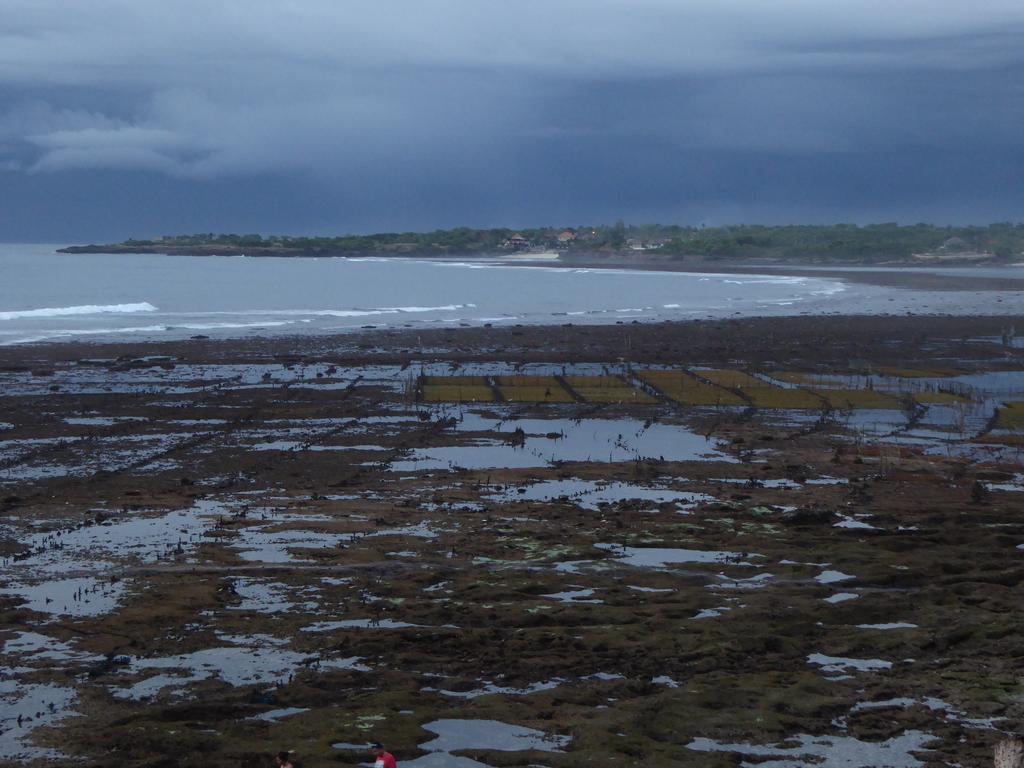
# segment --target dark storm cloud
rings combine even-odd
[[[11,203],[0,215],[0,237],[45,231],[47,224],[27,201],[44,189],[53,209],[100,232],[74,189],[94,184],[121,213],[121,227],[223,228],[343,230],[470,223],[556,223],[622,216],[679,220],[1010,217],[1024,201],[1006,168],[1020,168],[1024,5],[1016,1],[742,0],[557,0],[512,3],[481,0],[379,0],[365,4],[320,0],[277,3],[243,0],[116,1],[0,0],[0,188]],[[209,227],[210,200],[223,194],[233,197]],[[142,207],[148,190],[161,190],[152,201],[163,214]],[[137,194],[112,194],[123,185]]]

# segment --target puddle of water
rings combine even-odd
[[[54,726],[64,719],[77,713],[71,709],[76,697],[74,690],[51,684],[24,683],[16,680],[4,679],[0,683],[0,759],[16,762],[49,759],[56,760],[64,757],[58,750],[34,746],[31,742],[32,731],[44,726]]]
[[[15,582],[6,587],[0,588],[0,592],[18,596],[27,601],[22,606],[32,611],[49,614],[52,616],[93,617],[102,615],[111,611],[118,606],[125,590],[125,582],[107,583],[91,577],[60,579],[31,584]]]
[[[388,619],[352,619],[350,620],[317,622],[301,629],[304,632],[327,632],[342,629],[378,629],[383,630],[413,628],[428,628],[424,625],[420,625]]]
[[[616,561],[635,567],[664,568],[671,564],[702,563],[738,563],[751,556],[733,552],[696,550],[675,548],[640,548],[604,543],[598,543],[593,546],[617,555]]]
[[[597,680],[606,682],[611,681],[623,680],[625,679],[624,675],[616,673],[600,672],[585,676],[584,675],[583,680]]]
[[[422,688],[423,691],[436,691],[445,696],[462,699],[473,699],[490,695],[525,696],[540,692],[554,689],[565,683],[564,679],[556,678],[552,680],[534,683],[521,688],[502,686],[486,680],[481,687],[467,691],[456,691],[444,689]]]
[[[815,485],[822,486],[831,485],[848,484],[848,479],[828,476],[817,478],[806,479],[801,482],[785,478],[711,478],[706,482],[713,483],[741,485],[769,489],[798,490],[804,485]]]
[[[845,736],[822,736],[798,735],[786,740],[783,744],[793,746],[772,746],[743,743],[725,743],[706,738],[697,738],[685,746],[689,749],[701,752],[729,752],[756,758],[740,764],[746,768],[799,768],[812,765],[819,768],[917,768],[925,765],[911,753],[922,751],[935,738],[927,733],[912,730],[882,742],[867,742]]]
[[[859,516],[840,515],[841,520],[832,526],[836,528],[862,530],[883,530],[856,518]]]
[[[892,623],[864,624],[858,624],[856,628],[863,629],[888,631],[892,630],[913,629],[918,628],[917,624],[902,622],[894,622]]]
[[[435,538],[440,534],[425,521],[401,528],[378,530],[367,533],[346,533],[342,534],[302,529],[267,530],[271,528],[279,529],[283,525],[290,523],[304,524],[315,521],[327,521],[331,519],[318,515],[282,515],[276,517],[266,525],[250,526],[239,530],[238,535],[229,542],[230,546],[237,550],[240,558],[249,562],[276,563],[309,562],[290,552],[290,548],[315,549],[333,549],[357,539],[391,536],[407,536],[426,539]]]
[[[323,669],[332,669],[349,670],[363,672],[369,672],[373,670],[370,667],[362,663],[363,659],[360,657],[347,657],[319,661],[318,666]]]
[[[604,603],[599,599],[591,599],[595,591],[594,589],[578,589],[573,590],[541,595],[543,597],[555,600],[564,603],[590,603],[595,604]]]
[[[929,697],[920,700],[903,697],[871,702],[859,702],[851,708],[850,715],[865,711],[896,708],[907,709],[914,706],[922,706],[932,711],[939,712],[943,714],[947,720],[961,724],[968,727],[986,730],[995,729],[995,723],[1006,719],[1001,717],[991,718],[968,718],[965,712],[940,699]]]
[[[228,635],[216,633],[219,640],[237,645],[248,646],[286,646],[290,644],[287,639],[275,637],[267,634],[237,635]]]
[[[596,561],[588,560],[577,560],[575,561],[565,561],[554,564],[554,570],[559,573],[572,574],[579,574],[581,566],[591,565]],[[1020,548],[1024,548],[1023,544]]]
[[[860,659],[828,656],[820,653],[808,654],[807,662],[820,667],[822,672],[828,674],[841,674],[849,670],[862,671],[872,671],[887,670],[892,668],[893,662],[877,659]]]
[[[667,676],[661,675],[651,679],[652,684],[661,685],[671,688],[678,688],[680,683]]]
[[[814,579],[820,584],[832,584],[854,579],[857,577],[835,570],[825,570]]]
[[[413,760],[403,760],[401,764],[403,768],[492,768],[489,765],[466,757],[456,756],[443,752],[434,752]]]
[[[242,601],[239,605],[230,606],[230,610],[253,611],[265,614],[288,612],[295,608],[295,604],[289,597],[288,586],[279,582],[239,577],[233,583],[233,588]],[[318,604],[314,602],[306,602],[301,607],[304,611],[316,610]]]
[[[346,742],[337,742],[330,745],[335,749],[347,751],[364,751],[368,753],[372,748],[372,743],[359,744]]]
[[[194,547],[214,524],[216,516],[227,516],[230,510],[225,504],[211,500],[199,500],[189,509],[173,511],[161,516],[136,516],[115,518],[102,524],[84,526],[73,530],[32,534],[18,542],[24,547],[32,551],[32,555],[14,564],[15,569],[25,569],[37,573],[41,570],[50,573],[60,573],[80,568],[92,571],[113,567],[115,562],[127,560],[149,565],[170,552]]]
[[[515,751],[534,750],[549,752],[559,752],[570,743],[572,737],[546,734],[542,731],[493,720],[440,719],[421,726],[426,730],[436,734],[436,738],[419,746],[423,749],[432,752],[453,752],[461,750],[477,750]]]
[[[752,577],[744,578],[735,578],[729,577],[723,574],[717,574],[716,578],[720,580],[716,583],[707,585],[708,589],[728,590],[737,589],[759,589],[767,586],[770,580],[774,578],[773,574],[767,573],[762,573]]]
[[[120,416],[115,417],[94,416],[90,417],[67,417],[63,420],[66,424],[76,426],[113,426],[121,422],[129,421],[136,421],[143,422],[148,420],[144,417]]]
[[[1010,481],[1001,483],[984,483],[986,490],[991,491],[1016,492],[1024,492],[1024,474],[1016,474],[1014,478]]]
[[[450,470],[456,468],[472,469],[541,467],[558,462],[624,462],[647,458],[671,461],[712,460],[731,462],[738,461],[717,449],[716,443],[681,426],[645,422],[634,419],[530,419],[499,421],[485,418],[471,412],[465,412],[457,430],[461,432],[498,432],[507,435],[521,429],[524,437],[519,445],[491,438],[477,438],[473,444],[413,449],[407,459],[391,463],[392,471]]]
[[[839,412],[834,417],[847,431],[865,436],[874,437],[888,435],[904,428],[907,424],[907,415],[899,410],[871,409],[857,409],[857,410]]]
[[[601,505],[636,500],[650,502],[652,506],[668,503],[676,503],[681,510],[689,510],[698,503],[712,501],[713,497],[702,493],[686,492],[620,482],[591,481],[574,478],[543,481],[524,486],[509,487],[500,493],[490,495],[491,499],[507,503],[517,501],[550,501],[564,498],[584,509],[598,511]]]
[[[252,720],[257,720],[267,722],[276,722],[285,718],[300,714],[309,711],[309,708],[290,707],[286,708],[277,709],[251,716],[245,719]]]
[[[275,647],[259,646],[232,646],[206,649],[176,656],[152,658],[132,658],[124,674],[136,675],[152,670],[172,670],[179,674],[161,674],[143,680],[125,688],[115,688],[112,692],[116,698],[139,700],[154,697],[167,688],[182,688],[190,683],[215,678],[235,687],[256,684],[280,684],[286,682],[307,658],[301,654]]]
[[[328,445],[294,441],[271,441],[248,446],[249,449],[259,451],[315,451],[385,451],[390,449],[379,445]]]
[[[7,656],[18,656],[20,662],[88,661],[102,658],[75,650],[73,643],[60,641],[48,636],[33,632],[18,632],[14,637],[6,641],[1,652]]]
[[[830,597],[824,599],[824,602],[832,604],[837,604],[853,600],[859,599],[861,596],[855,593],[842,592],[831,595]]]
[[[310,517],[295,517],[286,519],[277,519],[269,526],[254,526],[241,529],[238,536],[230,540],[230,546],[238,551],[238,555],[243,561],[274,564],[308,562],[302,558],[294,555],[289,551],[291,547],[307,549],[334,549],[356,538],[357,534],[340,534],[307,530],[290,529],[270,531],[266,528],[277,527],[285,522],[307,522],[316,518]]]
[[[725,612],[731,610],[728,606],[705,609],[700,611],[691,618],[694,620],[699,620],[713,618],[721,616]]]

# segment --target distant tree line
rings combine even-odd
[[[303,254],[394,254],[451,255],[496,252],[515,242],[516,246],[534,249],[556,248],[571,253],[627,253],[639,251],[671,258],[699,257],[710,260],[769,259],[834,262],[843,260],[863,262],[908,259],[917,254],[941,254],[956,255],[985,254],[998,260],[1024,256],[1024,224],[1000,223],[985,226],[943,227],[926,224],[904,225],[886,223],[861,226],[852,224],[768,226],[760,225],[737,225],[718,227],[663,225],[627,225],[620,221],[615,224],[564,228],[490,229],[457,228],[447,230],[324,237],[292,236],[262,236],[258,234],[203,234],[168,236],[152,240],[129,240],[120,247],[161,248],[218,248]]]

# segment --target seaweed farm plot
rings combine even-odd
[[[757,408],[766,409],[793,409],[822,410],[827,404],[823,398],[810,391],[795,387],[782,387],[744,371],[724,369],[695,369],[694,374],[717,386],[727,388],[737,393],[746,401]]]
[[[494,381],[505,401],[517,403],[570,403],[575,401],[571,392],[554,376],[501,376],[494,377]]]
[[[641,381],[654,388],[681,405],[686,406],[745,406],[746,402],[738,395],[728,390],[703,381],[684,371],[664,370],[643,370],[636,373]]]
[[[457,403],[496,400],[514,403],[545,404],[563,404],[577,402],[587,402],[597,404],[652,404],[658,402],[654,397],[633,387],[620,377],[608,375],[601,376],[515,375],[477,376],[463,375],[459,376],[424,376],[419,384],[422,401],[428,403],[452,402]]]
[[[421,384],[421,396],[424,402],[432,403],[437,402],[490,402],[496,400],[496,393],[492,385],[487,377],[458,376],[445,377],[433,376],[424,378]]]
[[[1018,430],[1024,430],[1024,401],[1014,401],[1004,403],[998,412],[996,423],[996,428],[1009,431]]]
[[[639,404],[651,404],[657,402],[655,398],[650,395],[627,384],[623,379],[614,376],[594,377],[570,376],[564,379],[573,392],[577,394],[582,400],[592,403]]]
[[[986,380],[981,360],[967,373],[915,378],[916,390],[876,372],[794,382],[706,344],[701,360],[626,365],[618,335],[606,350],[582,345],[576,363],[558,361],[547,349],[491,363],[492,351],[410,362],[407,351],[309,355],[305,362],[219,346],[215,358],[60,362],[0,371],[0,762],[29,765],[272,764],[272,754],[287,748],[306,766],[368,763],[367,745],[382,740],[405,766],[587,766],[935,766],[987,764],[993,744],[1024,723],[1020,683],[1021,589],[1024,585],[1023,465],[1011,446],[1021,433],[1013,411],[1024,398],[1006,372]],[[905,356],[922,372],[942,368],[922,354]]]

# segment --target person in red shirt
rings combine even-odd
[[[375,768],[397,768],[396,760],[392,754],[386,751],[380,743],[375,743],[371,745],[371,751],[375,758]]]

